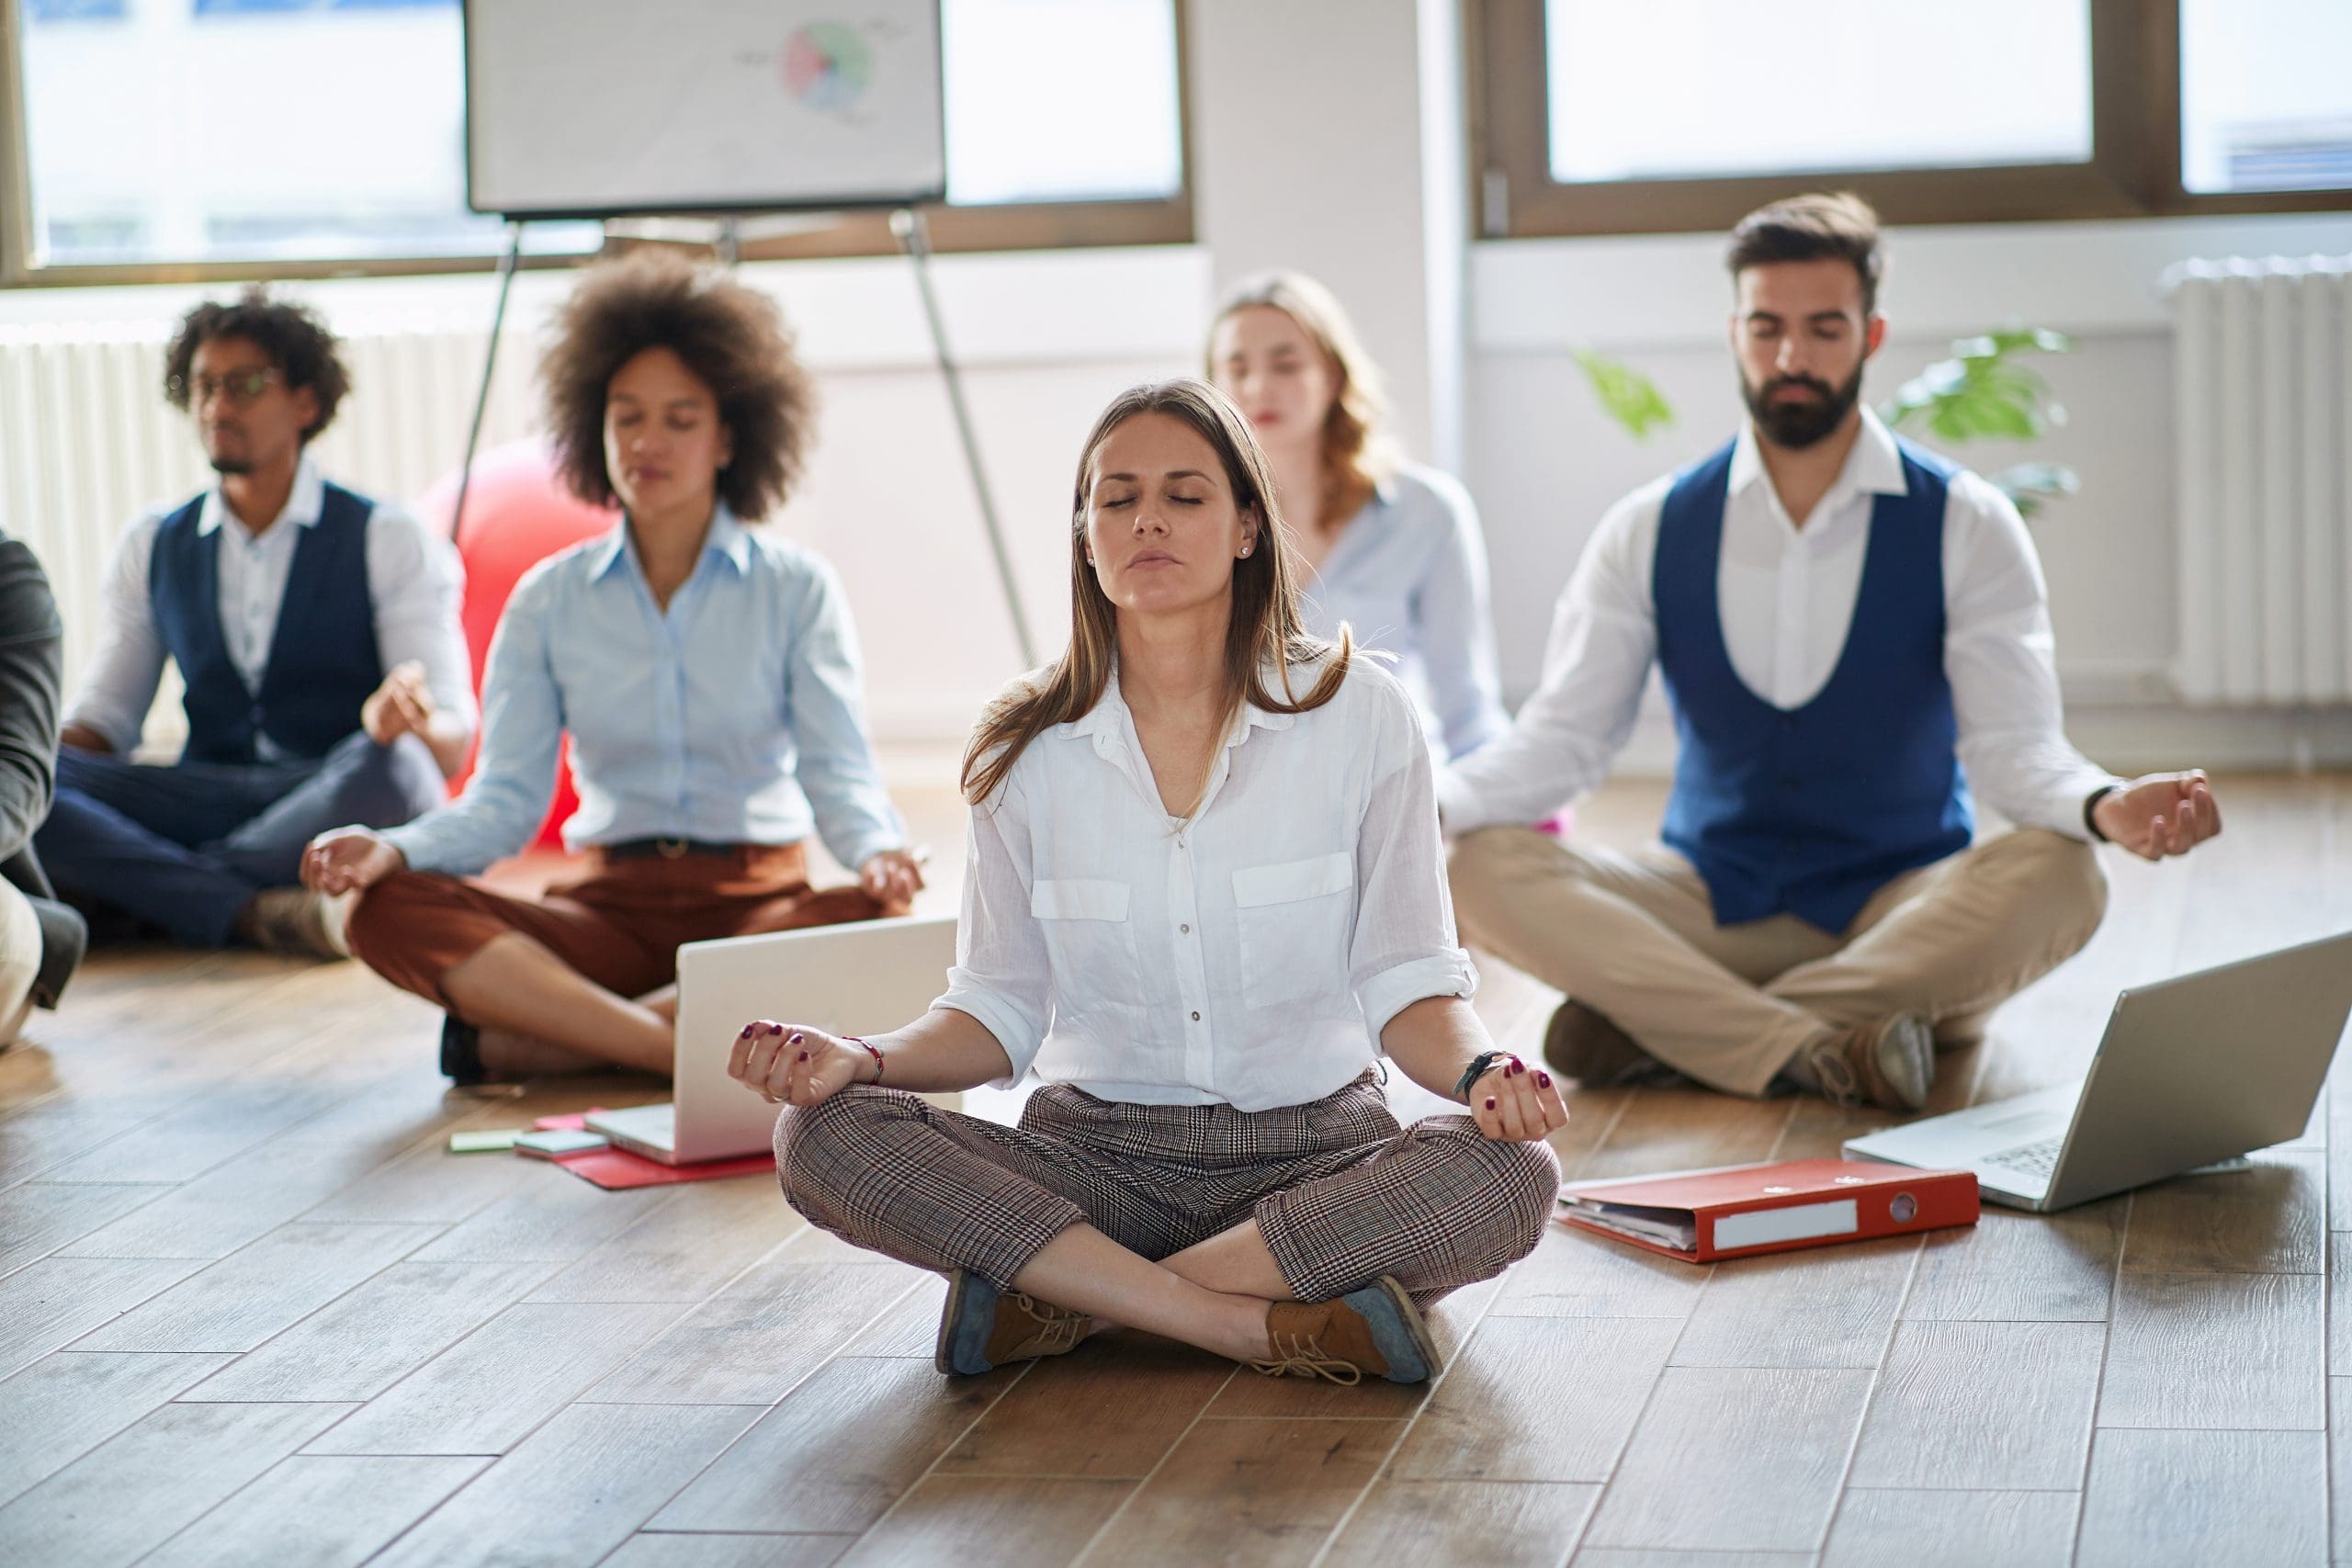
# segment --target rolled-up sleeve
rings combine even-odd
[[[150,513],[134,524],[120,539],[107,565],[99,607],[95,643],[63,722],[93,730],[116,754],[128,755],[138,747],[165,666],[167,653],[154,623],[149,580],[154,542],[163,513]]]
[[[948,976],[949,989],[932,1005],[967,1013],[990,1032],[1012,1066],[998,1087],[1010,1087],[1025,1075],[1038,1053],[1049,1026],[1052,985],[1048,951],[1031,908],[1032,867],[1028,805],[1015,779],[1008,779],[993,797],[971,810],[967,866],[957,933],[957,961]]]
[[[1477,987],[1476,968],[1457,941],[1444,865],[1444,849],[1436,809],[1432,765],[1410,699],[1392,682],[1373,751],[1374,778],[1356,842],[1357,914],[1351,943],[1351,985],[1361,1005],[1375,1052],[1386,1024],[1406,1007],[1430,996],[1471,997]]]
[[[492,638],[483,676],[481,742],[474,772],[458,799],[383,836],[402,852],[411,870],[471,874],[524,848],[548,811],[564,725],[562,701],[550,660],[546,623],[548,571],[543,563],[517,583]]]
[[[905,831],[883,785],[873,757],[865,717],[860,657],[845,598],[831,569],[814,559],[800,604],[787,680],[788,714],[798,760],[795,773],[810,803],[825,846],[841,864],[854,871],[875,853],[905,846]]]
[[[478,718],[460,615],[464,593],[463,564],[451,542],[430,532],[410,513],[388,503],[379,503],[369,520],[367,550],[380,658],[387,671],[411,661],[421,666],[435,708],[460,720],[470,739]]]

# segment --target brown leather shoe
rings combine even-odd
[[[953,1273],[937,1340],[934,1363],[943,1374],[978,1375],[1007,1363],[1067,1353],[1082,1341],[1091,1325],[1088,1315],[1056,1307],[1018,1292],[999,1292],[988,1280],[967,1270],[958,1269]]]
[[[1930,1024],[1918,1015],[1899,1014],[1847,1031],[1807,1053],[1804,1062],[1818,1092],[1832,1103],[1849,1107],[1865,1104],[1893,1111],[1917,1111],[1924,1107],[1935,1077],[1935,1049]]]
[[[1647,1054],[1611,1020],[1587,1005],[1571,998],[1565,1000],[1548,1021],[1543,1047],[1544,1059],[1555,1071],[1589,1088],[1623,1088],[1668,1084],[1679,1080],[1683,1075]]]
[[[350,953],[342,933],[341,908],[325,896],[300,886],[264,888],[246,906],[246,926],[255,945],[269,953],[330,960],[347,958]]]
[[[1333,1301],[1316,1303],[1280,1302],[1271,1304],[1267,1318],[1270,1358],[1250,1363],[1265,1375],[1320,1378],[1340,1384],[1356,1384],[1367,1374],[1407,1384],[1426,1381],[1441,1371],[1441,1361],[1422,1318],[1401,1286],[1392,1277],[1383,1276],[1372,1285]]]

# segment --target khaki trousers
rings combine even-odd
[[[1846,932],[1831,935],[1791,915],[1719,927],[1706,886],[1688,860],[1660,845],[1631,856],[1564,843],[1525,828],[1491,828],[1464,836],[1452,855],[1450,882],[1464,937],[1607,1016],[1651,1055],[1696,1080],[1736,1094],[1763,1095],[1792,1057],[1848,1028],[1900,1012],[1925,1015],[1943,1045],[1973,1043],[1991,1009],[2082,949],[2104,915],[2108,885],[2090,845],[2042,829],[2015,829],[1883,886]]]

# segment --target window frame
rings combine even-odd
[[[23,0],[0,0],[0,288],[36,287],[88,288],[164,283],[214,284],[328,278],[414,276],[496,272],[502,254],[300,261],[268,258],[107,264],[36,264],[22,41]],[[1165,0],[1173,14],[1182,184],[1170,197],[958,207],[943,202],[923,205],[926,227],[933,251],[945,254],[1184,244],[1194,242],[1193,103],[1186,6],[1181,0]],[[804,231],[743,242],[741,261],[886,256],[902,254],[885,209],[794,213],[815,220]],[[524,270],[554,270],[580,265],[628,243],[609,231],[602,251],[521,257]],[[770,214],[745,212],[747,226]]]
[[[1871,202],[1889,224],[1915,225],[2352,210],[2352,189],[2196,195],[2182,186],[2178,0],[2090,0],[2093,152],[2088,163],[1900,171],[1806,170],[1777,175],[1560,184],[1550,176],[1545,0],[1467,0],[1475,238],[1491,239],[1726,231],[1754,209],[1802,188],[1849,188]]]

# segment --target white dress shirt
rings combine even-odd
[[[366,555],[380,661],[387,671],[405,661],[419,661],[436,707],[473,726],[476,712],[459,615],[464,573],[454,547],[397,506],[379,502],[367,523]],[[125,532],[107,570],[96,644],[64,722],[92,728],[119,755],[137,747],[167,658],[154,617],[149,575],[158,529],[174,507],[148,513]],[[315,526],[323,512],[324,484],[311,458],[305,456],[284,509],[269,527],[255,535],[232,513],[217,485],[202,498],[198,533],[218,535],[218,615],[230,659],[249,689],[259,690],[301,530]],[[256,737],[265,758],[274,751],[266,737]]]
[[[1944,663],[1955,706],[1959,759],[1976,795],[2014,822],[2086,839],[2085,801],[2097,788],[2122,782],[2089,761],[2065,739],[2044,579],[2029,533],[2009,499],[1980,476],[1962,470],[1951,481],[1941,529],[1946,619]],[[1669,475],[1632,492],[1605,515],[1556,606],[1540,687],[1519,712],[1510,735],[1449,767],[1437,788],[1448,831],[1540,819],[1598,785],[1633,729],[1657,645],[1653,572],[1662,504],[1674,481]],[[1790,711],[1821,692],[1842,656],[1860,583],[1875,496],[1906,491],[1894,436],[1868,410],[1844,469],[1800,529],[1787,514],[1764,468],[1751,427],[1742,427],[1729,470],[1716,595],[1726,648],[1736,674],[1765,702]]]
[[[1295,716],[1245,706],[1213,763],[1199,808],[1188,821],[1166,813],[1115,677],[1084,719],[1047,728],[1030,743],[993,796],[973,809],[956,965],[937,1005],[968,1013],[994,1034],[1019,1078],[1026,1070],[1116,1102],[1233,1105],[1248,1112],[1311,1101],[1339,1090],[1380,1055],[1380,1032],[1405,1007],[1426,997],[1472,995],[1476,973],[1455,938],[1422,720],[1397,678],[1359,655],[1331,702]],[[1293,691],[1310,691],[1316,670],[1294,670]]]

